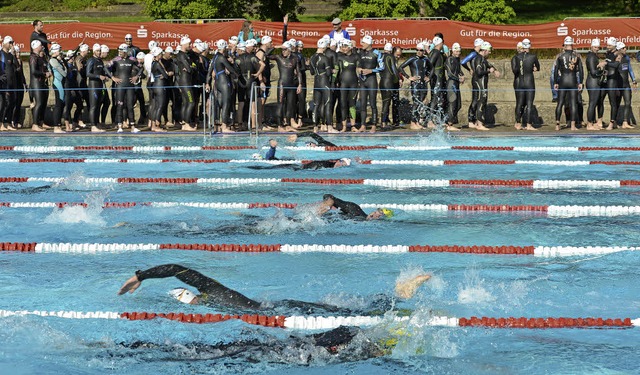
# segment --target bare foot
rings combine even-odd
[[[35,132],[44,132],[45,130],[38,125],[32,125],[31,130]]]
[[[96,133],[103,133],[106,131],[102,129],[101,129],[94,125],[94,126],[91,127],[91,132]]]
[[[523,128],[521,124],[520,123],[516,123],[514,127],[515,127],[516,130],[523,130]]]
[[[614,122],[612,120],[607,127],[606,130],[614,130],[616,127]]]
[[[530,124],[527,124],[525,128],[525,130],[530,131],[536,131],[539,129],[537,129]]]
[[[186,123],[182,125],[181,130],[184,131],[194,132],[198,129],[195,127],[193,127]],[[166,133],[166,130],[165,131]]]
[[[436,126],[432,120],[429,120],[427,124],[427,128],[431,129],[435,129],[436,127]]]
[[[559,122],[557,122],[555,128],[556,131],[560,131],[561,128]]]
[[[339,133],[341,132],[339,131],[332,126],[329,126],[327,130],[328,133],[334,133],[332,134]]]
[[[424,127],[417,123],[413,122],[409,125],[409,129],[412,130],[423,130],[424,128]]]
[[[48,125],[44,124],[42,126],[43,129],[48,130],[52,129],[52,127]]]
[[[576,131],[578,130],[576,126],[575,122],[572,122],[570,127],[571,131]]]
[[[624,129],[635,129],[635,127],[630,125],[625,121],[626,122],[623,122],[621,127]]]
[[[57,126],[53,127],[53,133],[61,134],[66,133],[66,132],[62,130],[60,126]]]
[[[234,133],[235,131],[231,129],[227,126],[226,125],[222,125],[221,128],[221,132],[224,133]]]
[[[477,130],[484,131],[489,131],[489,128],[486,127],[480,122],[479,121],[475,127]]]
[[[9,130],[5,127],[4,123],[3,125],[0,125],[0,131],[7,131]]]
[[[468,125],[469,128],[476,128],[476,123],[474,122],[469,122]]]
[[[270,126],[266,126],[266,125],[262,127],[262,131],[274,131],[277,129],[275,128]]]
[[[6,130],[11,131],[16,131],[19,130],[11,125],[7,125],[6,128]]]
[[[461,130],[456,127],[452,125],[447,125],[446,130],[452,132],[450,131],[457,132],[455,131],[459,131]]]
[[[371,133],[375,133],[376,131],[376,125],[373,125],[369,132]]]
[[[425,275],[420,275],[408,280],[400,281],[396,283],[395,289],[395,293],[397,297],[405,299],[409,299],[414,296],[419,286],[420,286],[431,278],[432,276],[424,274]]]

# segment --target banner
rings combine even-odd
[[[561,48],[566,35],[574,37],[576,47],[581,48],[589,47],[593,38],[599,38],[603,47],[606,37],[612,36],[630,46],[640,46],[640,19],[628,18],[572,19],[567,21],[527,25],[488,25],[456,21],[398,20],[369,20],[343,21],[342,25],[359,47],[361,38],[365,35],[372,35],[375,48],[382,48],[386,42],[404,48],[414,49],[417,43],[432,38],[437,31],[444,35],[445,43],[450,46],[456,41],[464,48],[471,49],[475,38],[481,38],[490,42],[495,49],[515,49],[516,43],[525,38],[531,39],[532,48]],[[44,30],[49,40],[59,42],[64,49],[74,49],[81,41],[90,45],[96,43],[105,44],[114,49],[123,42],[125,34],[132,34],[136,45],[146,51],[149,40],[157,40],[162,47],[171,46],[175,47],[182,36],[188,35],[192,40],[200,39],[212,45],[219,39],[237,35],[244,21],[197,24],[177,24],[161,22],[131,23],[85,23],[45,24]],[[332,30],[332,25],[328,22],[316,23],[289,23],[287,37],[303,41],[306,48],[314,48],[317,40]],[[0,24],[0,36],[11,35],[17,44],[24,52],[28,52],[30,38],[33,28],[27,24]],[[257,21],[252,24],[258,34],[272,36],[275,45],[281,44],[283,36],[283,23]]]

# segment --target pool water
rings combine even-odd
[[[429,327],[419,323],[432,315],[514,317],[571,317],[640,318],[638,253],[624,252],[601,256],[551,258],[516,256],[427,253],[388,254],[280,253],[220,253],[164,250],[87,254],[44,254],[0,253],[0,310],[131,311],[203,313],[218,312],[208,307],[181,304],[168,296],[167,291],[183,284],[175,279],[146,280],[136,293],[117,297],[118,288],[137,270],[173,262],[191,267],[252,298],[266,302],[287,299],[321,302],[349,308],[363,308],[378,294],[392,295],[396,279],[423,271],[434,275],[410,301],[398,301],[397,308],[410,309],[415,319],[393,329],[387,324],[368,328],[338,357],[291,339],[315,332],[259,327],[235,321],[213,324],[189,324],[161,319],[139,321],[21,316],[0,317],[0,373],[77,374],[130,373],[426,373],[441,374],[636,373],[640,358],[639,329],[551,329],[539,330]],[[0,242],[138,243],[347,244],[404,245],[640,246],[638,216],[558,218],[530,213],[396,211],[390,220],[361,222],[341,219],[333,214],[321,218],[311,214],[306,206],[296,209],[219,209],[188,207],[101,208],[105,202],[281,202],[302,204],[320,201],[325,192],[356,203],[382,204],[395,203],[549,205],[637,205],[640,188],[544,189],[493,187],[443,187],[395,189],[364,185],[267,184],[231,185],[89,184],[87,177],[310,178],[420,179],[529,179],[608,180],[638,179],[639,165],[550,166],[546,165],[362,165],[318,171],[256,170],[234,163],[91,164],[77,163],[3,163],[0,177],[65,177],[62,183],[37,182],[0,184],[0,202],[86,202],[88,207],[40,208],[0,207]],[[640,152],[606,151],[578,152],[542,152],[442,150],[432,151],[365,150],[333,152],[279,149],[278,157],[315,160],[346,156],[377,160],[640,160]],[[509,146],[640,146],[639,139],[607,137],[544,138],[540,137],[469,138],[435,135],[428,137],[326,137],[338,145],[446,146],[451,145]],[[268,138],[229,137],[211,138],[186,137],[156,138],[12,137],[3,139],[1,145],[132,145],[139,146],[266,145]],[[0,158],[250,159],[258,150],[215,151],[146,153],[102,151],[46,154],[0,151]],[[357,351],[364,340],[379,340],[398,328],[402,332],[392,353],[378,358],[362,358]],[[193,343],[212,344],[239,342],[262,342],[261,348],[226,354],[193,350]],[[138,342],[154,343],[151,347],[133,348],[127,345]]]

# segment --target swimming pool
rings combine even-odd
[[[116,296],[119,287],[135,270],[176,262],[195,269],[259,301],[294,299],[325,302],[343,307],[363,307],[378,293],[393,295],[393,285],[400,276],[425,271],[434,274],[413,299],[397,306],[414,310],[414,321],[402,323],[394,352],[384,357],[346,361],[299,343],[279,351],[250,350],[220,357],[220,352],[194,350],[191,343],[258,342],[275,347],[309,331],[264,328],[235,321],[213,324],[190,324],[162,319],[144,321],[18,316],[0,318],[0,368],[7,373],[158,373],[232,373],[389,373],[636,373],[640,354],[637,329],[547,329],[543,330],[429,327],[423,324],[429,316],[560,317],[638,318],[638,254],[630,250],[607,255],[556,257],[438,253],[241,253],[173,250],[148,250],[76,254],[0,252],[0,310],[212,313],[211,307],[184,305],[168,297],[167,290],[184,284],[175,279],[149,280],[133,295]],[[221,162],[209,163],[85,163],[17,162],[7,159],[126,159],[132,161],[163,159],[249,160],[259,149],[226,150],[160,151],[144,148],[135,151],[57,151],[22,148],[0,152],[1,177],[65,178],[60,182],[0,183],[0,228],[3,242],[161,244],[174,243],[402,245],[639,246],[638,215],[563,217],[535,211],[501,212],[397,209],[391,220],[365,222],[315,217],[304,210],[214,205],[195,207],[199,203],[308,203],[320,201],[324,192],[370,207],[394,204],[549,206],[637,206],[640,187],[554,188],[491,186],[389,187],[357,184],[265,183],[122,184],[93,182],[90,178],[138,177],[276,179],[288,178],[398,180],[636,180],[640,166],[595,164],[573,165],[526,164],[468,165],[355,164],[348,168],[315,171],[255,170],[247,166],[266,164]],[[378,149],[330,152],[322,150],[280,149],[277,156],[295,159],[322,159],[357,156],[369,160],[639,161],[640,151],[588,151],[548,149],[544,147],[638,147],[636,138],[594,137],[556,138],[376,137],[328,137],[337,145],[442,146],[441,150]],[[268,138],[252,139],[232,136],[219,138],[169,137],[76,138],[12,137],[3,139],[4,146],[214,146],[231,145],[264,146]],[[382,325],[365,329],[363,339],[378,340],[399,329]],[[524,151],[450,149],[460,145],[538,147]],[[15,202],[86,202],[88,207],[79,206],[19,205]],[[137,202],[132,208],[102,207],[107,202]],[[155,343],[153,348],[126,347],[135,342]],[[357,353],[358,341],[349,350]]]

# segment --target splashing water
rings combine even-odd
[[[312,235],[316,235],[323,228],[327,226],[327,224],[318,213],[317,206],[313,204],[306,204],[297,207],[293,213],[293,217],[286,216],[283,210],[279,210],[274,216],[260,221],[256,223],[255,228],[258,233],[269,234],[288,233],[293,232],[304,231]]]
[[[103,191],[96,191],[89,194],[85,197],[84,203],[86,203],[86,207],[82,206],[66,206],[62,208],[55,208],[52,213],[45,218],[44,222],[48,224],[57,224],[62,223],[69,224],[84,223],[100,227],[106,226],[106,222],[104,218],[101,217],[105,200],[110,190],[105,190]]]
[[[82,171],[75,171],[70,175],[59,182],[53,184],[53,187],[71,190],[81,190],[94,189],[97,185],[93,182],[89,182],[89,181]]]
[[[458,296],[458,302],[464,304],[479,304],[477,305],[487,304],[496,300],[496,299],[484,286],[484,279],[480,279],[479,273],[477,269],[471,267],[465,274],[464,284],[459,291]]]

